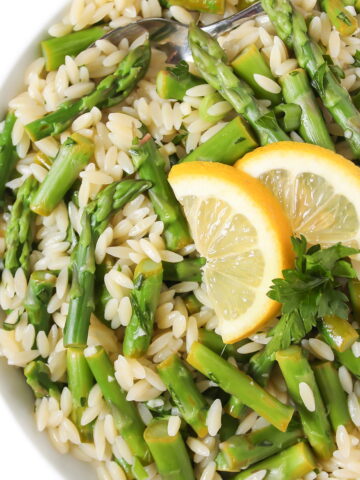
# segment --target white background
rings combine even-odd
[[[59,469],[63,470],[63,475],[53,468],[49,455],[45,458],[35,446],[41,444],[43,440],[40,434],[35,433],[35,425],[27,424],[27,420],[30,416],[25,405],[23,409],[20,400],[15,397],[24,393],[17,390],[15,385],[7,384],[6,373],[0,370],[0,478],[4,480],[65,480],[69,479],[88,480],[91,476],[79,474],[76,467],[72,469],[66,457],[55,458]],[[67,4],[67,0],[0,0],[0,102],[2,110],[9,92],[9,88],[3,88],[3,83],[7,75],[29,43],[41,32],[63,5]],[[23,416],[23,424],[33,436],[32,440],[12,417],[15,411],[18,417]],[[15,85],[19,84],[21,73],[13,77]],[[9,395],[7,399],[2,396],[1,390]],[[36,441],[40,436],[40,442]],[[13,406],[11,403],[14,397]]]

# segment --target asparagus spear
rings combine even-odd
[[[348,321],[337,316],[325,316],[318,321],[318,328],[320,332],[326,340],[326,341],[335,351],[343,352],[352,346],[352,345],[359,337],[358,333],[351,325]]]
[[[156,263],[149,259],[145,259],[137,265],[134,274],[134,288],[131,293],[130,297],[133,311],[130,321],[125,331],[123,346],[124,355],[128,357],[139,357],[145,354],[150,344],[152,336],[155,312],[158,304],[163,277],[163,271],[161,263]]]
[[[149,188],[150,182],[131,180],[125,180],[120,182],[115,182],[104,189],[97,196],[86,208],[82,216],[82,228],[80,237],[72,256],[71,266],[72,270],[72,284],[70,292],[70,303],[64,331],[64,346],[86,347],[90,317],[94,309],[95,254],[94,249],[98,237],[105,229],[112,213],[121,208],[129,201],[133,199],[139,194]]]
[[[200,343],[194,341],[187,358],[187,362],[216,383],[226,392],[237,397],[242,400],[244,404],[250,407],[281,431],[286,431],[294,411],[292,407],[283,404],[276,399],[258,385],[248,376]]]
[[[290,447],[276,455],[257,464],[235,476],[232,480],[246,480],[254,473],[259,471],[266,470],[266,475],[262,478],[265,480],[297,480],[303,477],[316,467],[316,462],[310,449],[306,443],[301,442],[296,445]]]
[[[50,135],[56,135],[62,132],[68,128],[76,117],[91,110],[95,106],[102,108],[109,108],[119,103],[128,96],[135,87],[139,80],[145,75],[150,61],[151,51],[148,43],[147,43],[130,51],[126,57],[121,61],[116,71],[101,81],[93,92],[74,102],[70,101],[65,102],[55,111],[45,116],[26,125],[25,129],[34,142]]]
[[[27,294],[24,302],[24,306],[28,316],[28,322],[32,324],[35,328],[36,333],[43,331],[48,335],[50,328],[50,323],[51,315],[47,312],[47,307],[53,293],[56,282],[56,277],[48,271],[36,271],[31,274],[28,285]]]
[[[279,79],[282,86],[285,102],[299,105],[302,111],[299,131],[301,136],[306,142],[316,144],[329,149],[334,150],[334,146],[328,131],[324,120],[313,93],[305,71],[302,69],[296,69],[289,73],[284,75]]]
[[[234,107],[235,111],[244,117],[254,129],[258,137],[260,143],[263,145],[270,143],[289,140],[289,138],[286,134],[279,126],[273,112],[262,112],[257,105],[254,98],[252,89],[235,75],[230,67],[226,63],[227,59],[225,53],[215,39],[194,25],[189,26],[189,42],[195,63],[203,78],[211,85]]]
[[[154,459],[159,473],[163,480],[195,480],[193,470],[185,444],[179,432],[174,436],[169,436],[167,432],[167,426],[168,422],[165,420],[153,420],[145,430],[144,437]]]
[[[208,431],[206,424],[206,418],[208,406],[206,401],[197,388],[190,373],[176,354],[174,354],[158,365],[158,372],[170,393],[172,398],[186,422],[192,427],[199,437],[203,437],[207,435]]]
[[[27,277],[29,273],[30,263],[30,255],[33,238],[33,227],[34,215],[30,208],[30,204],[33,193],[39,183],[32,175],[25,180],[22,186],[18,189],[15,202],[12,207],[10,219],[7,227],[5,239],[6,248],[4,261],[5,267],[14,274],[18,268],[22,268]]]
[[[343,352],[339,352],[335,350],[334,351],[335,356],[337,361],[341,364],[345,366],[350,372],[358,378],[360,379],[360,358],[355,356],[351,348],[349,348]],[[324,339],[326,340],[325,336]]]
[[[209,113],[209,110],[211,107],[219,102],[223,101],[223,98],[216,92],[210,94],[205,96],[201,101],[199,108],[199,117],[204,120],[210,123],[217,123],[221,121],[227,113],[223,113],[214,115]]]
[[[192,293],[185,295],[183,298],[185,305],[190,315],[193,315],[194,313],[198,313],[201,309],[202,304],[201,304],[193,293]]]
[[[94,150],[94,143],[89,139],[81,135],[74,133],[63,143],[56,158],[49,171],[45,179],[40,185],[31,202],[31,209],[39,215],[48,216],[60,202],[77,178],[79,174],[85,167],[93,156]]]
[[[360,280],[356,279],[350,279],[348,283],[349,296],[353,312],[354,317],[358,322],[360,319]]]
[[[229,397],[229,399],[224,408],[225,412],[229,414],[232,417],[241,420],[246,416],[249,411],[248,407],[237,397],[233,395]]]
[[[264,9],[269,16],[275,27],[279,36],[284,40],[288,47],[293,47],[300,66],[306,70],[311,80],[311,82],[321,99],[324,105],[329,111],[335,120],[344,131],[347,139],[356,158],[360,157],[360,113],[353,104],[350,96],[346,89],[342,87],[324,57],[320,46],[309,38],[306,24],[302,14],[293,10],[289,0],[262,0],[262,5]]]
[[[149,192],[150,199],[153,205],[155,212],[164,223],[164,231],[166,246],[171,250],[178,250],[192,242],[187,222],[179,204],[168,182],[164,168],[164,161],[156,147],[154,140],[148,134],[139,142],[135,143],[130,151],[133,162],[138,172],[139,177],[144,180],[150,181],[153,185]]]
[[[105,309],[108,302],[112,297],[107,289],[105,284],[104,279],[105,274],[109,272],[112,268],[114,264],[110,256],[106,256],[104,261],[101,265],[97,265],[96,269],[95,280],[95,289],[94,293],[95,297],[95,316],[102,322],[106,324],[108,323],[105,317]]]
[[[117,430],[127,443],[133,455],[137,457],[143,463],[148,464],[152,458],[143,437],[145,428],[137,409],[134,403],[126,400],[126,392],[124,392],[115,379],[115,375],[114,368],[102,346],[88,347],[85,351],[85,357],[94,376],[102,391],[104,397],[110,408],[111,408]]]
[[[190,73],[188,65],[185,61],[182,61],[174,67],[170,67],[165,70],[160,70],[156,78],[156,88],[157,92],[161,98],[178,100],[182,101],[185,95],[187,90],[195,86],[202,84],[203,80]]]
[[[205,258],[199,257],[201,258],[187,258],[182,261],[177,263],[163,262],[164,276],[165,281],[179,282],[186,281],[202,282],[202,273],[201,268],[205,265],[206,261]]]
[[[26,379],[27,384],[31,387],[33,391],[36,398],[48,397],[49,396],[56,398],[58,401],[60,398],[60,392],[59,385],[51,380],[51,373],[49,367],[43,361],[37,360],[31,362],[25,367],[24,372]]]
[[[235,435],[219,445],[220,451],[216,458],[217,469],[221,471],[236,472],[273,455],[296,443],[304,436],[299,423],[294,421],[290,423],[286,432],[279,432],[274,426],[268,426],[245,435]]]
[[[275,93],[270,92],[261,87],[255,79],[254,75],[259,74],[275,81],[275,79],[265,59],[255,44],[252,44],[244,49],[231,63],[231,65],[237,75],[246,82],[247,82],[254,92],[257,98],[270,100],[273,106],[280,104],[282,100],[282,96],[281,92]]]
[[[313,372],[309,363],[304,356],[300,347],[296,346],[292,346],[287,349],[276,353],[276,359],[284,376],[289,392],[299,412],[305,434],[317,455],[322,459],[328,459],[334,450],[335,446],[331,435],[330,428],[325,409]],[[300,384],[305,382],[312,391],[315,403],[315,409],[310,411],[305,405],[300,394]]]
[[[104,27],[97,26],[82,31],[74,32],[58,38],[50,38],[41,42],[42,53],[45,59],[45,66],[47,71],[57,70],[59,66],[63,64],[67,55],[71,56],[75,56],[82,51],[86,49],[94,42],[104,35],[106,31]]]
[[[224,344],[220,335],[219,335],[212,330],[208,330],[204,328],[200,328],[198,332],[198,341],[205,346],[216,353],[220,356],[225,358],[234,357],[235,359],[240,361],[243,360],[244,356],[239,354],[236,350],[246,342],[242,341],[232,344]]]
[[[346,395],[341,385],[337,371],[331,362],[322,362],[317,364],[313,367],[316,379],[318,385],[327,411],[329,415],[330,421],[334,431],[336,432],[338,426],[342,425],[348,428],[351,424],[351,420],[348,408]]]
[[[222,417],[221,422],[221,427],[218,433],[219,434],[219,438],[221,442],[225,442],[226,441],[236,433],[239,424],[238,420],[231,416],[225,413]]]
[[[68,387],[72,395],[73,404],[71,418],[78,429],[83,442],[91,442],[93,438],[93,423],[82,425],[81,420],[84,412],[88,406],[88,398],[90,391],[94,384],[94,378],[91,372],[84,356],[84,350],[80,348],[67,348],[67,365]]]
[[[180,6],[186,9],[208,13],[217,14],[223,14],[225,10],[225,0],[163,0],[167,3],[167,7],[172,6]]]
[[[358,27],[358,23],[356,18],[349,13],[345,7],[345,3],[341,0],[321,0],[320,3],[322,10],[326,12],[328,16],[331,23],[332,23],[342,36],[349,36],[353,34]]]
[[[16,121],[16,117],[14,113],[9,112],[6,117],[3,130],[0,134],[0,200],[2,201],[4,195],[5,187],[14,168],[18,157],[16,150],[12,142],[12,133],[14,125]]]
[[[208,140],[202,144],[181,160],[181,162],[202,161],[213,161],[230,165],[232,165],[240,158],[248,152],[257,147],[257,143],[256,142],[242,121],[240,117],[236,117]]]

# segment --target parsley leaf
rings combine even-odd
[[[282,315],[278,323],[270,332],[271,340],[266,346],[264,354],[272,357],[276,351],[286,348],[293,342],[297,343],[316,326],[317,319],[327,315],[335,315],[343,318],[347,318],[349,311],[347,296],[339,288],[345,279],[356,278],[356,272],[346,258],[351,255],[359,253],[359,250],[343,245],[339,243],[328,248],[321,248],[318,244],[307,249],[307,242],[304,236],[292,238],[293,248],[296,256],[294,269],[283,270],[283,279],[274,279],[267,296],[282,304]]]

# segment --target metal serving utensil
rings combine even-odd
[[[173,20],[162,18],[146,18],[126,26],[117,28],[104,35],[102,38],[118,45],[123,38],[127,38],[131,42],[142,35],[148,32],[151,46],[165,53],[167,57],[166,63],[171,64],[177,64],[180,60],[191,61],[192,59],[191,52],[187,42],[188,26]],[[239,26],[247,20],[255,16],[263,11],[261,4],[262,3],[258,2],[231,16],[206,26],[202,27],[204,31],[216,37]]]

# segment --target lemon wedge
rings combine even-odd
[[[169,175],[169,181],[177,198],[182,205],[189,224],[197,250],[208,261],[203,268],[203,277],[209,298],[219,319],[218,331],[226,343],[233,343],[255,332],[278,312],[280,305],[266,296],[273,279],[281,276],[282,270],[291,266],[293,261],[293,255],[290,241],[291,227],[277,199],[257,180],[229,166],[211,162],[193,162],[176,165],[172,168]]]
[[[319,243],[325,247],[339,242],[356,248],[360,247],[360,169],[344,157],[324,148],[304,143],[286,142],[281,142],[262,147],[245,156],[237,162],[235,166],[239,171],[244,172],[260,180],[278,199],[289,217],[294,234],[303,234],[311,245]]]

